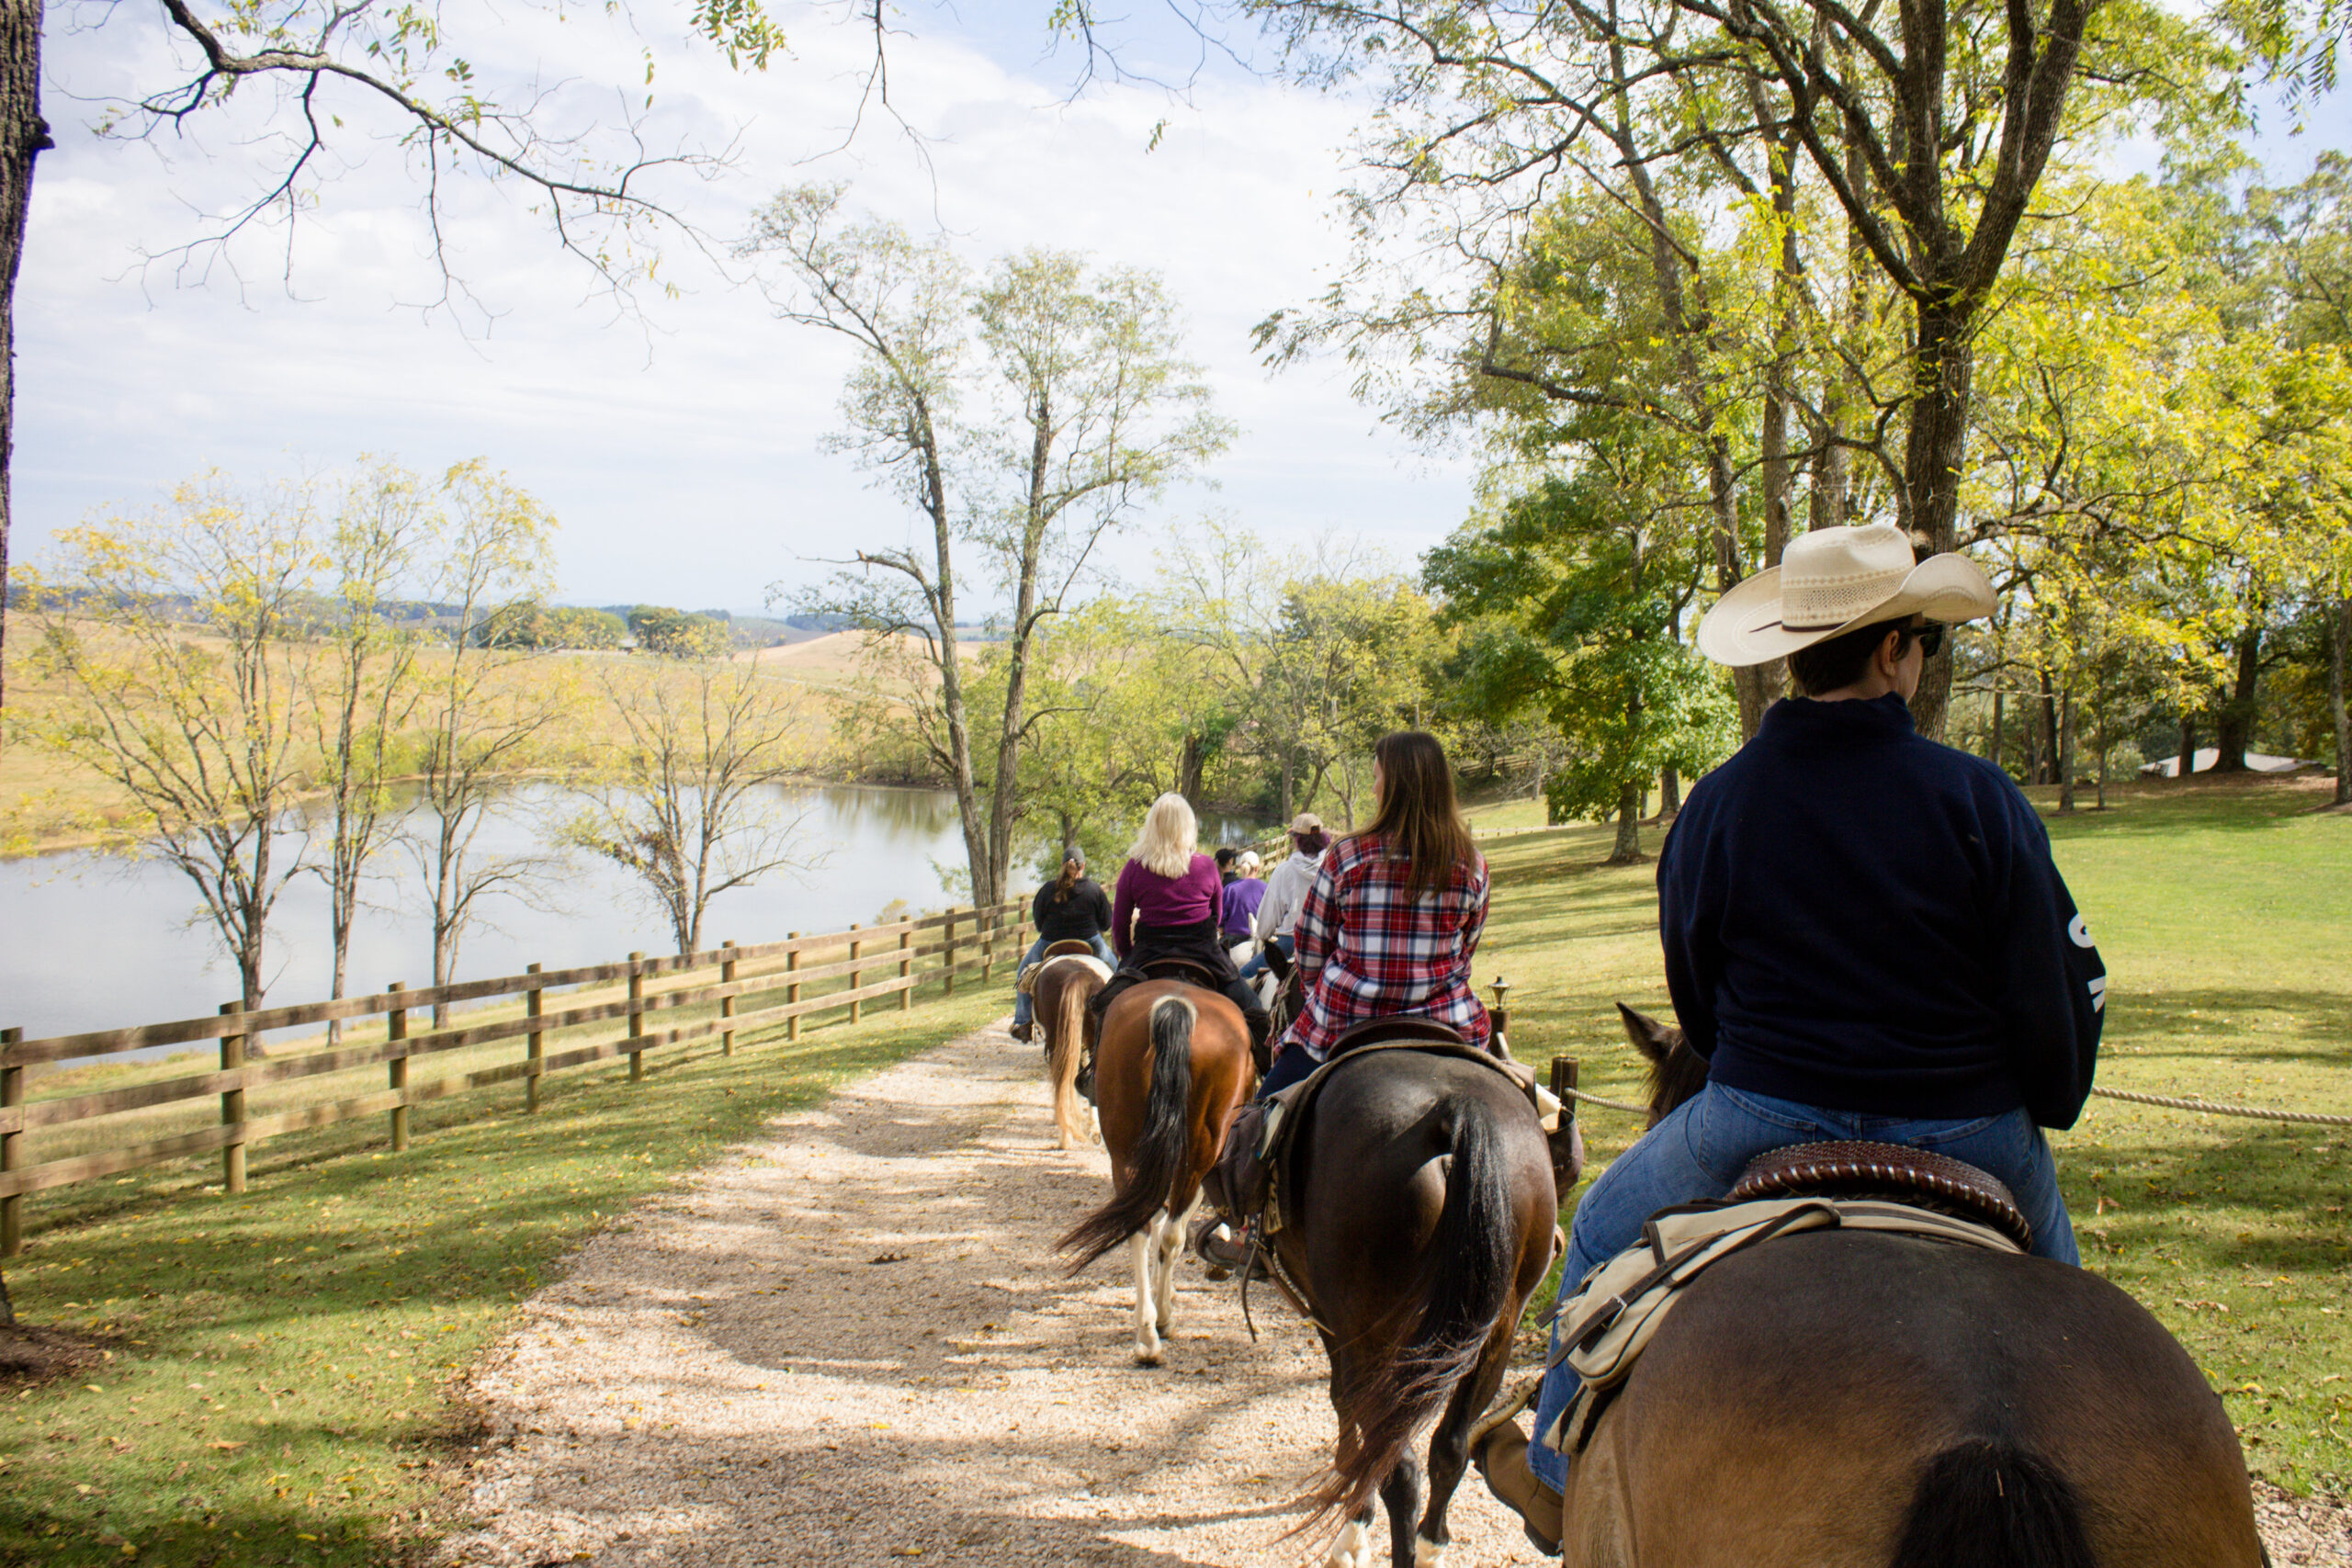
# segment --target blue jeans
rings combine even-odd
[[[1621,1155],[1585,1191],[1577,1206],[1560,1280],[1564,1299],[1589,1271],[1641,1239],[1643,1223],[1663,1208],[1725,1197],[1750,1159],[1776,1148],[1817,1141],[1855,1139],[1908,1145],[1949,1156],[1987,1171],[2007,1184],[2033,1229],[2033,1254],[2075,1266],[2081,1261],[2047,1141],[2025,1110],[1963,1120],[1899,1118],[1817,1108],[1711,1083]],[[1537,1405],[1535,1433],[1540,1439],[1577,1390],[1577,1374],[1564,1363],[1547,1374]],[[1530,1468],[1550,1486],[1564,1490],[1566,1461],[1538,1440],[1529,1449]]]
[[[1252,979],[1265,972],[1268,966],[1262,946],[1258,954],[1240,969],[1240,975],[1245,979]],[[1279,946],[1286,956],[1295,956],[1295,934],[1283,934],[1273,938],[1273,945]]]
[[[1015,1028],[1024,1027],[1032,1023],[1034,1009],[1032,997],[1026,991],[1016,991],[1013,1022]],[[1041,937],[1035,942],[1014,970],[1016,980],[1020,972],[1041,958],[1046,948],[1054,940]],[[1107,938],[1099,933],[1090,939],[1096,956],[1115,969],[1117,962]]]

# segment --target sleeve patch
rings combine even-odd
[[[2096,1012],[2103,1011],[2107,988],[2107,976],[2101,976],[2088,980],[2087,987],[2091,1000],[2092,1010]]]
[[[2094,943],[2085,917],[2077,913],[2068,926],[2068,936],[2075,946],[2085,949],[2091,949]]]

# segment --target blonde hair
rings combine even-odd
[[[1235,863],[1240,875],[1247,877],[1255,877],[1262,868],[1262,860],[1254,851],[1244,851]]]
[[[1197,846],[1198,824],[1192,807],[1182,795],[1171,791],[1158,797],[1148,810],[1137,837],[1127,852],[1128,859],[1164,877],[1178,878],[1188,873]]]

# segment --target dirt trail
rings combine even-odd
[[[792,1116],[582,1250],[565,1280],[537,1295],[473,1387],[493,1430],[470,1497],[481,1526],[447,1542],[444,1563],[745,1564],[1283,1564],[1321,1562],[1323,1540],[1283,1540],[1301,1483],[1327,1457],[1332,1432],[1322,1354],[1311,1333],[1265,1292],[1253,1293],[1261,1341],[1250,1341],[1234,1292],[1184,1264],[1167,1366],[1142,1370],[1131,1362],[1131,1293],[1124,1248],[1072,1281],[1053,1257],[1053,1238],[1108,1190],[1104,1156],[1055,1151],[1037,1055],[994,1027],[944,1045]],[[2265,1529],[2277,1562],[2352,1564],[2352,1531],[2342,1511],[2264,1492]],[[1456,1496],[1452,1568],[1539,1561],[1473,1474]]]
[[[1068,1280],[1052,1240],[1109,1190],[1102,1153],[1056,1151],[1036,1053],[993,1028],[942,1046],[789,1118],[579,1254],[566,1280],[540,1293],[474,1387],[498,1440],[476,1472],[473,1505],[484,1527],[451,1540],[445,1561],[526,1564],[967,1563],[1279,1564],[1322,1561],[1321,1541],[1283,1540],[1301,1483],[1328,1453],[1333,1428],[1319,1345],[1267,1292],[1251,1294],[1261,1340],[1250,1343],[1232,1286],[1210,1284],[1186,1261],[1166,1366],[1135,1367],[1125,1249]],[[1473,1474],[1456,1497],[1453,1568],[1538,1561]]]

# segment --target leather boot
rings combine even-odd
[[[1532,1545],[1548,1557],[1558,1557],[1564,1508],[1564,1498],[1534,1474],[1526,1459],[1530,1442],[1514,1420],[1498,1425],[1473,1452],[1474,1462],[1493,1495],[1522,1518],[1525,1534]]]

